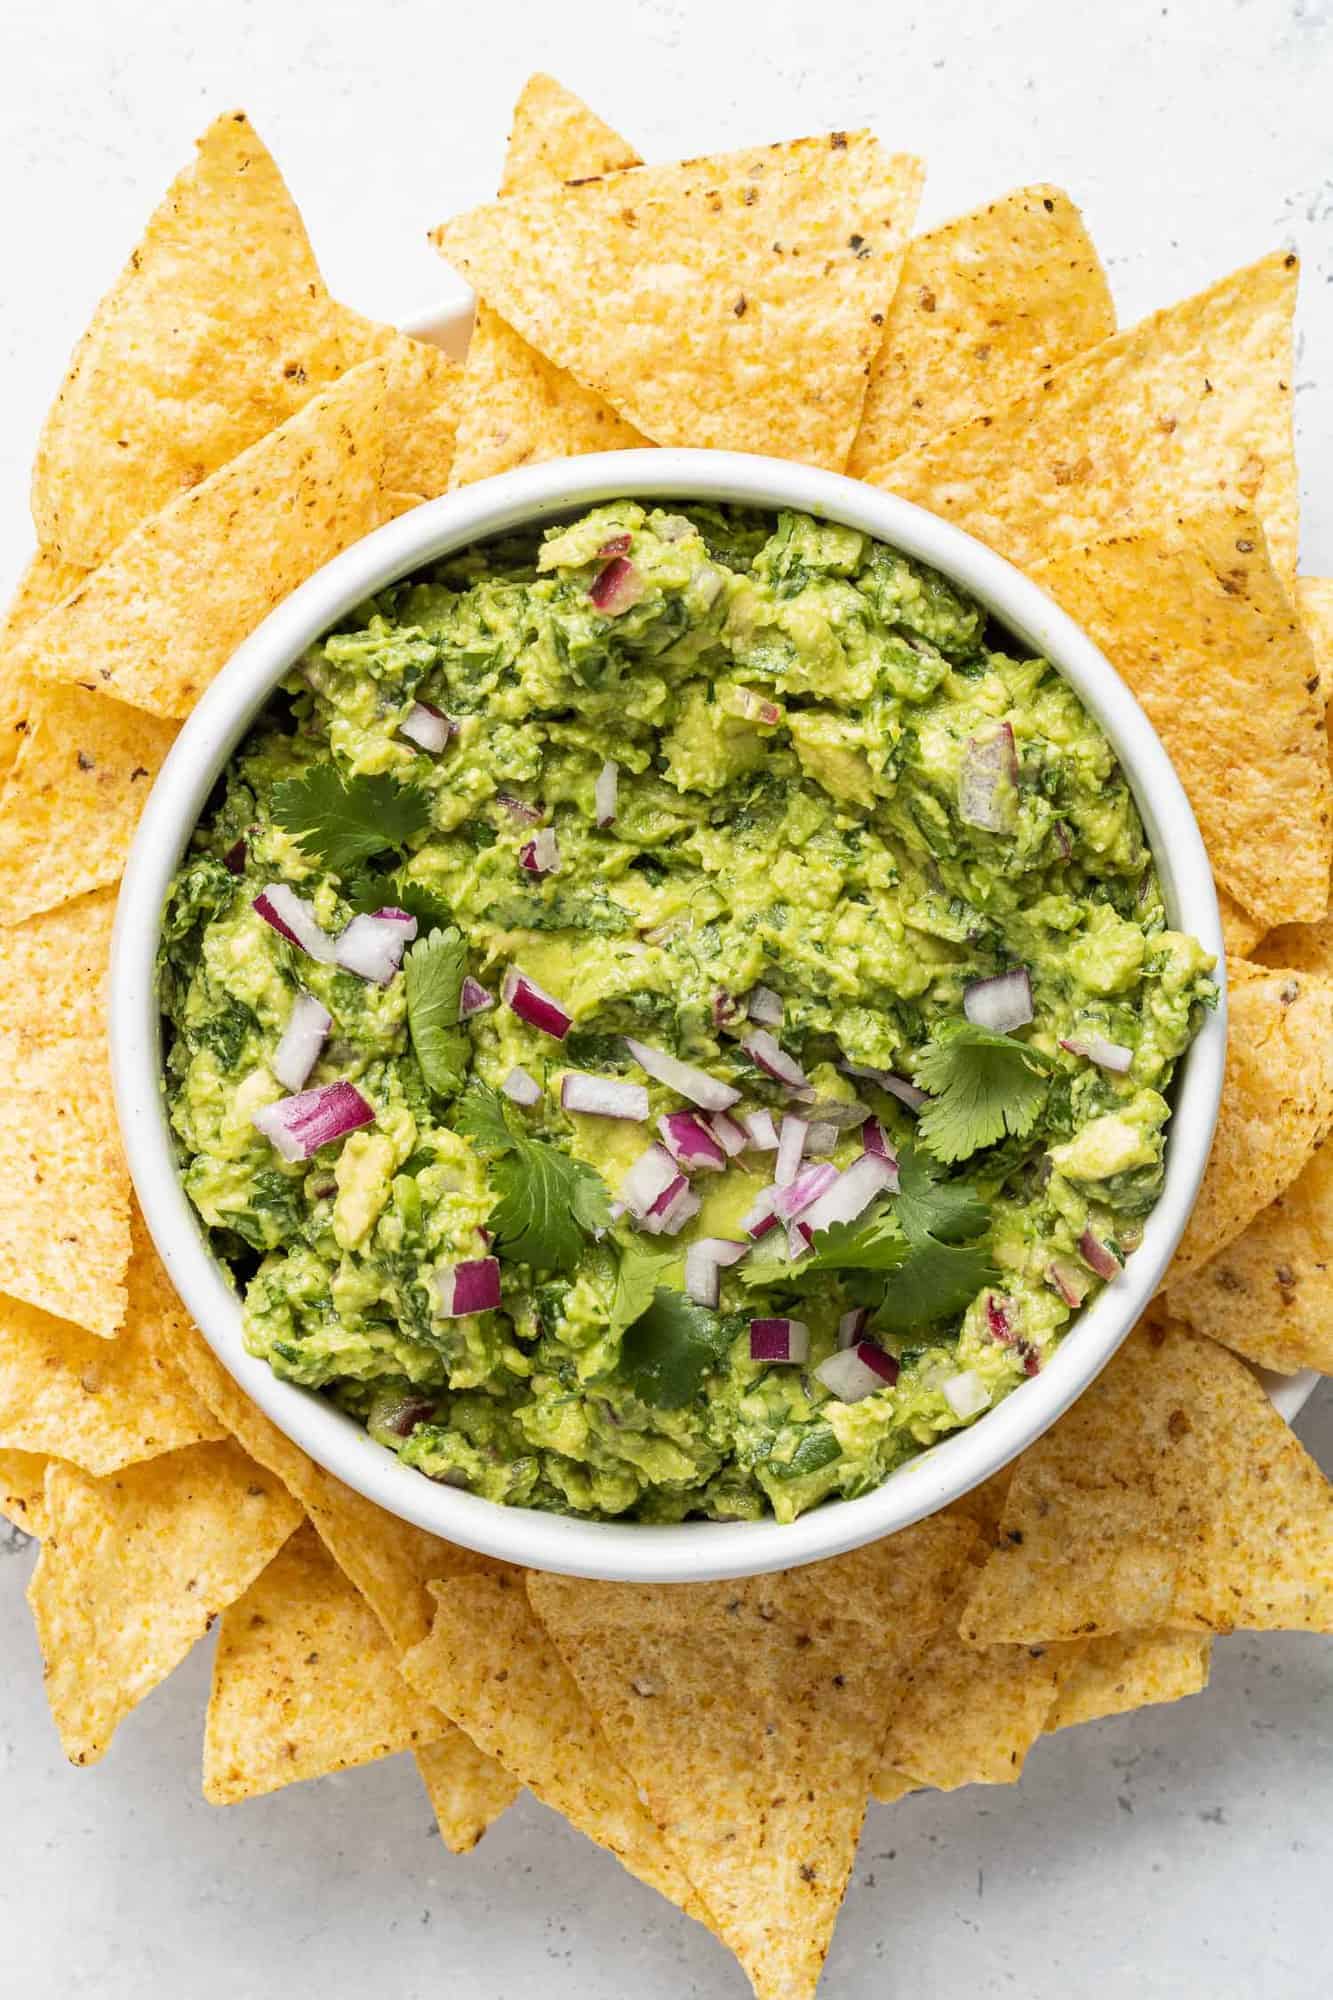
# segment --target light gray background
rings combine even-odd
[[[16,573],[30,543],[24,492],[35,432],[72,344],[197,130],[219,109],[243,103],[281,161],[334,289],[367,312],[405,315],[448,292],[425,231],[446,213],[492,193],[513,97],[529,68],[550,67],[655,158],[866,121],[931,162],[922,220],[935,221],[1028,178],[1060,181],[1083,204],[1126,320],[1190,291],[1278,242],[1304,257],[1297,406],[1303,456],[1306,571],[1333,573],[1333,7],[1328,0],[1124,0],[1096,9],[1068,0],[801,0],[478,0],[5,0],[0,20],[0,584]],[[63,1764],[41,1697],[39,1659],[22,1599],[33,1550],[0,1545],[0,1993],[30,2000],[126,2000],[183,1992],[195,2000],[449,1996],[508,2000],[536,1981],[548,2000],[741,1999],[745,1982],[711,1941],[530,1800],[505,1817],[471,1858],[446,1855],[406,1758],[220,1812],[198,1798],[199,1739],[209,1668],[206,1646],[129,1720],[102,1766],[80,1773]],[[1087,1985],[1103,2000],[1210,1993],[1211,2000],[1305,2000],[1329,1991],[1333,1645],[1295,1636],[1221,1642],[1208,1695],[1069,1734],[1037,1749],[1020,1789],[919,1797],[871,1814],[823,1989],[841,2000],[999,1995],[1058,2000]],[[1298,1428],[1333,1467],[1333,1397],[1325,1390]]]

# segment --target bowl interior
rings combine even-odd
[[[458,1543],[529,1566],[624,1580],[681,1581],[759,1573],[836,1554],[912,1523],[989,1477],[1055,1421],[1110,1358],[1154,1290],[1193,1206],[1216,1119],[1225,1053],[1225,1002],[1205,1024],[1177,1072],[1163,1193],[1125,1270],[1081,1316],[1046,1368],[971,1426],[940,1442],[862,1499],[827,1502],[792,1523],[692,1523],[669,1527],[592,1521],[496,1504],[428,1481],[317,1396],[281,1381],[242,1348],[239,1302],[209,1248],[179,1180],[163,1099],[153,961],[162,906],[177,863],[216,778],[286,669],[305,647],[368,595],[442,554],[615,497],[732,501],[770,508],[792,506],[856,527],[943,571],[982,601],[1020,643],[1054,661],[1113,742],[1133,788],[1155,857],[1170,920],[1223,959],[1220,924],[1209,864],[1187,799],[1156,735],[1135,700],[1091,642],[1037,587],[980,543],[911,504],[848,479],[780,461],[716,452],[654,450],[609,454],[522,469],[426,504],[359,542],[301,587],[265,621],[208,689],[171,751],[145,810],[123,880],[113,944],[111,1019],[116,1098],[130,1168],[149,1228],[177,1289],[219,1357],[262,1410],[318,1462],[386,1509]]]

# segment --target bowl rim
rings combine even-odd
[[[675,1583],[759,1574],[839,1554],[933,1514],[994,1474],[1053,1424],[1114,1354],[1152,1295],[1189,1217],[1207,1159],[1220,1099],[1226,1048],[1225,957],[1216,893],[1203,842],[1183,788],[1147,716],[1101,652],[1037,584],[956,526],[891,493],[794,462],[712,450],[648,449],[546,462],[476,483],[419,506],[356,542],[287,597],[236,651],[187,719],[154,784],[127,861],[114,923],[110,988],[110,1026],[115,1099],[130,1171],[147,1225],[174,1285],[218,1358],[265,1415],[325,1469],[393,1514],[458,1544],[523,1566],[614,1580]],[[943,572],[984,603],[1016,638],[1057,665],[1108,734],[1136,796],[1173,926],[1192,932],[1218,960],[1221,998],[1176,1072],[1164,1185],[1137,1252],[1064,1338],[1046,1368],[967,1428],[950,1434],[858,1500],[831,1500],[784,1526],[773,1520],[668,1525],[610,1522],[507,1506],[431,1482],[374,1441],[353,1419],[277,1375],[242,1348],[240,1305],[214,1259],[180,1181],[166,1115],[153,966],[164,896],[213,783],[285,671],[304,648],[371,593],[446,553],[616,497],[737,502],[773,509],[789,505],[858,528]]]

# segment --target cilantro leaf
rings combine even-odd
[[[876,1324],[894,1332],[907,1333],[962,1312],[982,1288],[997,1277],[987,1246],[983,1243],[957,1247],[932,1242],[914,1247],[899,1269],[889,1275],[875,1315]]]
[[[594,1170],[548,1143],[530,1138],[512,1125],[500,1094],[474,1079],[456,1104],[453,1123],[481,1151],[495,1156],[488,1161],[489,1177],[497,1198],[488,1220],[497,1256],[545,1270],[570,1270],[580,1261],[586,1238],[610,1225],[610,1201],[604,1182]]]
[[[954,1245],[983,1235],[989,1224],[988,1210],[969,1181],[937,1181],[919,1152],[904,1143],[899,1149],[899,1191],[896,1204],[896,1214],[907,1239],[917,1247],[932,1238]]]
[[[332,762],[317,763],[299,777],[278,781],[273,790],[273,816],[278,825],[296,836],[302,851],[335,873],[343,873],[388,848],[400,847],[429,825],[430,799],[419,787],[402,784],[390,773],[344,775]]]
[[[681,1263],[682,1253],[678,1247],[640,1238],[635,1238],[617,1248],[617,1276],[611,1303],[608,1331],[613,1335],[631,1325],[650,1307],[657,1291],[671,1269]]]
[[[811,1251],[796,1264],[763,1262],[739,1266],[741,1281],[751,1286],[798,1283],[811,1275],[829,1271],[889,1272],[896,1269],[911,1252],[891,1205],[880,1205],[852,1223],[837,1223],[816,1235]]]
[[[918,1135],[936,1159],[947,1163],[961,1160],[1009,1135],[1022,1138],[1032,1130],[1046,1098],[1048,1064],[1039,1051],[1008,1037],[959,1020],[937,1030],[914,1068],[914,1080],[933,1100],[922,1109],[917,1126]]]
[[[466,962],[466,948],[458,929],[434,930],[411,946],[404,963],[408,1026],[412,1044],[428,1088],[440,1097],[454,1095],[462,1088],[471,1053],[470,1037],[460,1025],[460,997]]]
[[[692,1400],[701,1387],[706,1374],[723,1360],[741,1325],[735,1318],[725,1320],[677,1291],[658,1288],[649,1307],[627,1328],[621,1348],[618,1376],[641,1401],[660,1409],[679,1409]]]

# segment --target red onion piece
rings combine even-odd
[[[965,1422],[990,1406],[990,1393],[974,1370],[964,1370],[942,1382],[939,1389],[956,1417]]]
[[[388,984],[399,970],[405,945],[417,934],[417,920],[401,910],[384,910],[373,914],[361,914],[354,917],[335,943],[335,959],[339,965],[372,983]]]
[[[676,1163],[661,1145],[654,1144],[638,1157],[626,1174],[619,1195],[631,1213],[640,1219],[648,1215],[661,1195],[681,1177]]]
[[[810,1088],[808,1076],[784,1049],[767,1029],[761,1029],[741,1040],[741,1048],[760,1069],[788,1088],[797,1091]]]
[[[506,972],[502,988],[502,998],[517,1016],[528,1024],[558,1040],[563,1040],[572,1024],[572,1016],[551,996],[524,975],[514,966]]]
[[[1046,1282],[1057,1294],[1066,1305],[1075,1308],[1084,1303],[1089,1287],[1086,1271],[1068,1259],[1057,1256],[1047,1265],[1044,1275]]]
[[[896,1382],[899,1370],[897,1361],[870,1342],[860,1341],[856,1345],[831,1355],[814,1370],[815,1377],[839,1400],[845,1403],[854,1403]]]
[[[783,999],[775,990],[763,985],[756,985],[747,996],[746,1011],[750,1020],[763,1027],[778,1028],[782,1026],[785,1012]]]
[[[1061,1040],[1059,1045],[1071,1054],[1081,1057],[1110,1072],[1121,1074],[1128,1072],[1132,1064],[1134,1052],[1130,1046],[1117,1044],[1097,1034],[1088,1034]]]
[[[460,1020],[464,1021],[492,1007],[495,1003],[493,994],[469,974],[464,978],[460,989],[459,1010]]]
[[[860,1340],[870,1320],[870,1310],[867,1306],[850,1310],[840,1318],[837,1331],[837,1346],[840,1351],[855,1346]]]
[[[608,760],[602,767],[594,786],[594,800],[596,823],[601,829],[613,824],[617,816],[619,767],[615,760]]]
[[[625,554],[615,554],[605,565],[593,582],[588,592],[590,603],[605,616],[619,616],[642,599],[646,587],[642,575]]]
[[[692,1191],[683,1176],[679,1176],[658,1200],[649,1215],[643,1218],[641,1225],[648,1233],[674,1235],[699,1212],[702,1205],[700,1197]]]
[[[820,1162],[805,1168],[791,1185],[776,1191],[774,1202],[774,1211],[781,1221],[790,1221],[801,1215],[828,1190],[839,1177],[837,1168],[829,1162]]]
[[[493,1257],[460,1262],[435,1273],[440,1312],[443,1317],[459,1317],[474,1313],[497,1309],[501,1303],[500,1263]]]
[[[740,1092],[677,1058],[632,1038],[625,1037],[626,1046],[634,1060],[653,1078],[673,1089],[702,1109],[712,1112],[728,1110],[740,1100]]]
[[[1017,1337],[1018,1329],[1014,1302],[1006,1296],[992,1291],[986,1294],[985,1313],[987,1328],[992,1339],[1002,1345],[1012,1345]]]
[[[496,801],[512,818],[521,823],[535,825],[540,822],[542,815],[542,808],[507,792],[496,792]]]
[[[374,1121],[375,1111],[352,1083],[342,1080],[282,1099],[253,1113],[252,1122],[286,1161],[308,1159],[325,1146]]]
[[[857,1219],[876,1197],[896,1186],[897,1174],[887,1161],[869,1153],[864,1153],[801,1212],[801,1219],[812,1232],[825,1230],[838,1223],[849,1223]]]
[[[312,904],[300,897],[287,884],[271,883],[253,900],[252,908],[281,936],[318,962],[329,964],[335,962],[335,943],[315,920]]]
[[[750,1148],[762,1151],[776,1151],[780,1144],[780,1135],[772,1114],[767,1108],[745,1114],[741,1120],[747,1133]]]
[[[685,1291],[697,1303],[716,1308],[720,1298],[720,1271],[733,1265],[748,1253],[750,1244],[721,1238],[699,1238],[687,1248],[684,1267]]]
[[[741,1017],[740,1003],[730,994],[720,989],[714,993],[711,1004],[711,1012],[712,1024],[715,1029],[732,1031]]]
[[[991,832],[1011,832],[1016,824],[1018,761],[1012,726],[1005,721],[990,736],[969,738],[963,750],[958,779],[957,805],[960,818],[967,824]]]
[[[964,990],[963,1007],[965,1016],[972,1023],[997,1033],[1010,1033],[1033,1020],[1031,977],[1025,967],[1017,967],[995,976],[972,983]]]
[[[862,1130],[862,1142],[865,1153],[884,1159],[896,1169],[898,1163],[896,1154],[890,1146],[882,1126],[877,1119],[872,1118],[867,1120]]]
[[[783,719],[783,710],[777,703],[763,697],[753,689],[748,687],[733,690],[727,704],[730,711],[741,719],[755,722],[765,727],[776,727]]]
[[[541,1087],[525,1069],[516,1066],[507,1074],[500,1087],[502,1092],[517,1104],[530,1109],[539,1102],[542,1094]]]
[[[632,545],[631,533],[623,531],[607,539],[597,552],[599,559],[605,560],[628,553]]]
[[[775,1183],[780,1188],[790,1187],[796,1179],[807,1141],[809,1128],[806,1120],[791,1113],[783,1117],[780,1131],[777,1158],[774,1170]]]
[[[793,1319],[778,1317],[751,1320],[749,1327],[749,1351],[751,1360],[775,1363],[804,1363],[809,1357],[809,1329],[805,1323]]]
[[[244,874],[248,856],[248,846],[245,837],[240,837],[231,845],[222,857],[223,866],[235,877]]]
[[[708,1118],[709,1129],[728,1158],[735,1158],[746,1149],[750,1142],[746,1128],[734,1118],[725,1113],[715,1113]]]
[[[453,723],[442,711],[429,704],[417,700],[399,726],[399,733],[424,751],[438,753],[446,747],[453,730]]]
[[[812,1245],[814,1232],[803,1219],[796,1219],[787,1223],[788,1262],[796,1263],[808,1253]]]
[[[776,1201],[779,1190],[775,1188],[764,1189],[741,1220],[738,1225],[751,1240],[758,1240],[777,1224]]]
[[[1121,1274],[1122,1266],[1114,1251],[1088,1227],[1079,1239],[1078,1249],[1083,1260],[1095,1274],[1108,1282]]]
[[[614,1119],[644,1122],[649,1116],[649,1098],[645,1086],[614,1078],[608,1078],[571,1072],[564,1076],[561,1087],[561,1105],[565,1111]]]
[[[300,1092],[317,1061],[332,1024],[332,1017],[326,1008],[310,994],[302,991],[296,995],[287,1023],[271,1065],[275,1076],[289,1091]]]
[[[722,1171],[727,1165],[727,1155],[702,1118],[692,1112],[682,1111],[661,1116],[658,1120],[658,1128],[667,1151],[687,1171]]]
[[[541,829],[520,848],[518,858],[520,868],[529,873],[540,876],[558,871],[560,861],[557,837],[554,828],[546,827]]]

